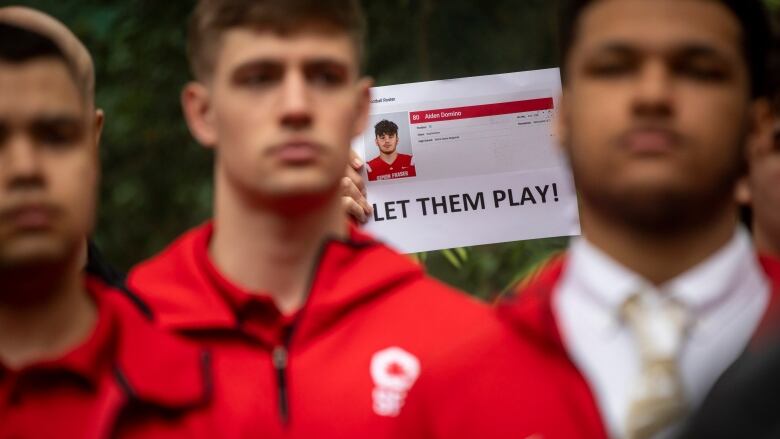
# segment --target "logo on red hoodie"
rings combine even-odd
[[[398,347],[390,347],[377,352],[372,357],[370,368],[370,372],[375,386],[372,393],[374,412],[378,415],[392,417],[397,416],[404,404],[406,395],[417,379],[420,372],[420,364],[418,359],[412,354]]]

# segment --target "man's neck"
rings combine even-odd
[[[0,361],[10,368],[17,369],[39,361],[55,359],[71,350],[86,340],[96,324],[97,312],[95,305],[85,288],[82,269],[79,258],[74,258],[73,262],[60,270],[52,271],[50,266],[40,270],[32,268],[23,270],[15,269],[14,274],[6,276],[0,275],[0,286],[5,296],[0,296]]]
[[[318,252],[326,239],[336,237],[344,239],[347,235],[347,219],[337,193],[329,201],[311,210],[294,214],[282,213],[270,206],[248,203],[223,185],[218,184],[215,202],[214,231],[209,247],[210,257],[220,272],[233,282],[247,290],[271,295],[282,313],[295,312],[305,301],[309,280],[312,275]]]
[[[386,154],[384,153],[380,154],[380,157],[385,163],[390,164],[394,163],[398,156],[398,152],[397,150],[390,154]]]
[[[659,233],[650,235],[644,231],[638,230],[618,221],[611,221],[584,207],[581,213],[583,233],[589,242],[626,267],[656,285],[662,285],[689,270],[705,260],[727,244],[733,238],[737,225],[736,212],[724,211],[720,216],[705,224],[672,234]]]

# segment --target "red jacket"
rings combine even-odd
[[[246,292],[223,277],[212,264],[206,251],[213,227],[209,224],[189,231],[156,257],[139,265],[130,273],[129,286],[146,302],[162,327],[176,331],[213,348],[217,404],[232,404],[233,418],[255,437],[352,438],[408,437],[418,425],[398,423],[399,415],[408,411],[408,406],[421,407],[415,399],[424,399],[416,388],[418,379],[460,368],[461,359],[470,359],[483,340],[492,339],[502,326],[488,307],[425,276],[417,264],[353,229],[348,241],[332,240],[325,243],[312,277],[307,302],[295,316],[282,316],[268,295]],[[436,407],[423,407],[437,417]]]
[[[550,294],[561,272],[561,263],[557,262],[541,272],[513,306],[499,306],[499,314],[506,319],[508,330],[484,344],[480,355],[491,360],[480,364],[474,363],[470,372],[464,374],[460,371],[423,380],[419,384],[423,391],[426,385],[437,389],[447,382],[452,383],[448,398],[444,398],[438,407],[448,415],[428,422],[429,432],[417,438],[467,439],[472,438],[507,439],[598,439],[607,437],[601,422],[598,408],[586,381],[568,358],[552,314]],[[426,422],[420,419],[408,419],[409,423]],[[472,405],[464,404],[463,400],[472,401]],[[516,336],[518,330],[523,333],[521,337]],[[410,417],[418,411],[410,411]]]
[[[87,278],[87,287],[95,299],[98,310],[97,324],[88,340],[60,358],[31,365],[20,370],[12,370],[0,365],[0,438],[48,438],[61,437],[86,439],[109,438],[216,438],[216,425],[211,415],[210,359],[206,351],[156,328],[143,318],[125,298],[96,279]]]
[[[517,348],[505,355],[514,356],[517,367],[523,367],[523,374],[517,374],[518,380],[507,388],[509,392],[526,392],[504,403],[512,408],[504,410],[505,414],[516,413],[520,420],[516,426],[506,427],[513,430],[514,437],[532,437],[534,433],[546,439],[563,439],[580,438],[595,439],[608,437],[597,403],[588,383],[570,358],[563,342],[552,306],[552,297],[564,271],[565,257],[560,257],[553,260],[530,281],[523,286],[517,295],[499,306],[498,312],[519,334]],[[777,312],[780,308],[780,263],[762,257],[761,262],[774,285],[768,308],[754,340],[762,334],[761,327],[768,327],[780,317]],[[527,416],[534,418],[533,425],[528,425]],[[507,435],[491,436],[487,433],[482,437],[511,437]]]

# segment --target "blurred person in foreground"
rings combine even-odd
[[[360,73],[364,19],[357,0],[201,0],[191,18],[187,47],[195,78],[182,92],[182,104],[191,133],[201,144],[215,151],[214,219],[187,232],[158,255],[132,269],[128,283],[139,294],[162,326],[213,348],[218,400],[231,402],[240,418],[252,417],[257,437],[400,438],[420,431],[420,424],[407,424],[411,430],[399,430],[398,418],[413,402],[429,419],[439,416],[437,400],[451,394],[434,388],[425,393],[416,388],[417,380],[457,368],[488,340],[504,329],[486,306],[425,276],[418,265],[349,225],[340,191],[353,137],[361,135],[367,122],[371,81]]]
[[[751,345],[740,359],[723,375],[681,437],[690,438],[722,438],[745,437],[760,439],[777,438],[780,434],[780,382],[777,378],[780,374],[780,321],[775,321],[771,331],[767,331],[767,339]],[[780,94],[775,83],[773,104],[774,122],[773,130],[748,146],[749,175],[740,183],[737,193],[739,200],[749,206],[754,240],[767,270],[775,274],[775,279],[780,278]],[[772,78],[776,81],[780,78],[780,69],[778,65],[778,47],[775,52]]]
[[[69,30],[49,16],[25,7],[0,7],[0,438],[55,437],[92,438],[125,437],[214,437],[217,429],[211,412],[209,358],[206,351],[158,330],[118,291],[96,276],[85,274],[86,252],[85,239],[93,227],[99,172],[98,148],[104,114],[94,106],[94,72],[90,54]]]
[[[574,242],[566,258],[555,262],[501,311],[524,335],[541,342],[553,342],[570,366],[565,373],[582,376],[582,406],[589,406],[603,428],[601,435],[635,438],[663,437],[699,404],[717,378],[747,346],[767,316],[776,295],[745,230],[738,226],[738,207],[733,196],[737,182],[744,172],[746,146],[771,129],[771,116],[766,93],[766,65],[770,35],[766,14],[758,1],[702,1],[601,0],[573,2],[569,44],[564,53],[564,100],[560,116],[560,136],[581,195],[583,238]],[[539,326],[537,317],[547,314],[551,319]]]
[[[563,38],[563,98],[557,121],[560,141],[570,163],[581,202],[582,237],[574,240],[566,256],[553,261],[511,300],[499,306],[499,315],[517,331],[514,340],[504,340],[482,353],[494,361],[489,370],[476,368],[467,376],[437,376],[432,380],[453,383],[464,400],[477,400],[484,389],[500,388],[504,392],[490,404],[493,410],[471,410],[455,398],[440,408],[452,417],[436,426],[440,437],[573,438],[661,438],[674,434],[681,422],[699,404],[720,374],[735,360],[772,316],[778,293],[762,267],[746,230],[739,226],[735,187],[745,170],[745,147],[771,129],[771,113],[766,95],[766,57],[770,31],[761,2],[741,0],[584,0],[564,2]]]

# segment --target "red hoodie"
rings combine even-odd
[[[329,240],[323,245],[305,305],[293,316],[281,315],[269,295],[246,292],[222,276],[208,258],[207,247],[213,228],[208,224],[189,231],[159,255],[131,270],[129,285],[151,309],[158,323],[213,348],[217,403],[233,405],[233,423],[240,423],[253,437],[350,438],[409,437],[417,425],[398,423],[398,416],[425,399],[416,388],[417,380],[456,369],[476,354],[474,349],[503,329],[488,307],[427,277],[416,264],[353,228],[347,241]],[[434,416],[439,414],[435,407],[424,406]]]
[[[19,370],[11,370],[0,364],[0,438],[51,438],[58,437],[88,439],[128,438],[217,438],[217,418],[212,416],[210,358],[206,351],[160,330],[146,321],[124,297],[94,278],[87,278],[87,288],[94,297],[98,310],[97,325],[86,341],[60,358],[36,363]]]

